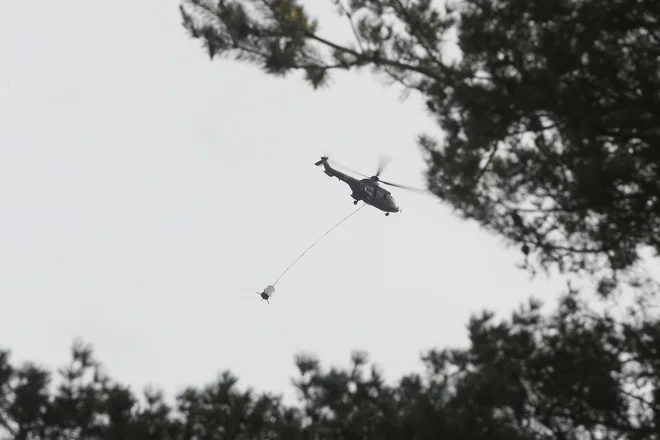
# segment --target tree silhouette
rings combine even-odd
[[[300,374],[293,382],[298,395],[298,404],[286,406],[279,396],[239,388],[236,376],[226,371],[205,386],[185,388],[170,403],[159,390],[146,390],[141,397],[104,374],[90,347],[78,342],[73,347],[71,364],[59,371],[59,379],[34,364],[12,365],[8,351],[0,352],[0,438],[53,440],[160,439],[237,439],[431,440],[439,438],[506,440],[579,440],[588,438],[638,440],[660,439],[660,321],[646,302],[638,302],[621,316],[593,310],[573,291],[562,298],[557,308],[548,315],[541,313],[541,303],[531,300],[508,318],[497,322],[489,311],[473,316],[468,325],[469,347],[429,350],[422,358],[424,369],[388,383],[377,366],[368,362],[366,353],[354,352],[349,367],[325,369],[313,355],[298,355],[295,360]]]
[[[660,252],[660,106],[660,4],[650,0],[628,1],[564,0],[533,2],[522,0],[467,0],[443,6],[431,0],[334,0],[337,9],[350,22],[353,32],[348,42],[331,42],[320,34],[318,21],[309,16],[301,2],[292,0],[181,0],[183,23],[193,37],[202,41],[210,57],[223,56],[258,64],[267,74],[283,76],[293,71],[302,71],[314,89],[326,85],[331,71],[368,68],[408,91],[417,91],[442,132],[439,140],[423,134],[418,142],[428,158],[428,186],[433,193],[454,207],[464,218],[473,219],[534,258],[529,265],[600,276],[602,293],[608,293],[638,263],[640,249],[648,248]],[[448,56],[447,48],[458,48],[459,59]]]

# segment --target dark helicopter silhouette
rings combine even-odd
[[[382,156],[376,173],[370,177],[358,172],[351,170],[350,171],[365,177],[364,179],[358,179],[348,175],[330,166],[328,157],[324,156],[313,165],[319,166],[323,165],[325,174],[331,177],[335,177],[349,185],[352,191],[351,197],[353,198],[356,205],[360,200],[384,212],[386,216],[395,212],[402,212],[389,191],[379,185],[379,183],[412,191],[421,192],[422,190],[380,180],[379,177],[389,161],[389,158]],[[349,169],[345,167],[341,166],[343,168]]]

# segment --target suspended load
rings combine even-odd
[[[268,303],[269,303],[269,299],[274,295],[275,289],[273,285],[269,285],[261,292],[257,292],[261,297],[263,302],[264,300]]]

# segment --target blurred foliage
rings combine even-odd
[[[529,270],[556,268],[573,273],[598,274],[603,295],[630,279],[637,281],[640,249],[660,250],[660,3],[652,0],[555,0],[542,3],[524,0],[468,0],[443,2],[428,0],[333,0],[334,5],[353,29],[346,42],[331,41],[320,35],[320,23],[309,14],[300,0],[181,0],[182,23],[194,38],[200,39],[211,57],[220,56],[257,64],[268,74],[283,76],[292,71],[302,71],[314,89],[326,85],[331,71],[367,68],[407,91],[417,91],[442,132],[439,140],[423,134],[418,141],[428,159],[428,188],[465,218],[472,219],[522,249]],[[450,49],[458,49],[459,59],[448,56]]]
[[[641,300],[621,314],[589,308],[575,292],[564,295],[556,309],[543,314],[539,302],[531,300],[505,320],[498,321],[487,311],[472,317],[468,325],[469,343],[467,348],[431,350],[422,356],[423,369],[389,383],[364,352],[354,352],[349,367],[325,369],[313,355],[298,355],[295,360],[300,374],[293,381],[298,398],[297,404],[288,407],[279,396],[239,388],[237,377],[226,371],[205,386],[185,388],[170,402],[161,391],[148,389],[141,395],[108,377],[89,346],[77,341],[73,346],[71,363],[56,375],[34,364],[13,365],[8,351],[0,351],[0,439],[130,440],[237,439],[434,440],[440,438],[470,440],[578,440],[585,439],[652,440],[660,438],[660,321],[649,303]]]

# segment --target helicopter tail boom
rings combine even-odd
[[[337,176],[337,172],[328,164],[328,157],[324,156],[318,161],[313,165],[318,166],[319,166],[323,165],[325,174],[331,177],[336,176]]]
[[[328,162],[328,157],[325,156],[315,163],[316,166],[323,166],[325,174],[330,177],[334,177],[348,184],[353,190],[356,187],[358,180],[330,166]]]

